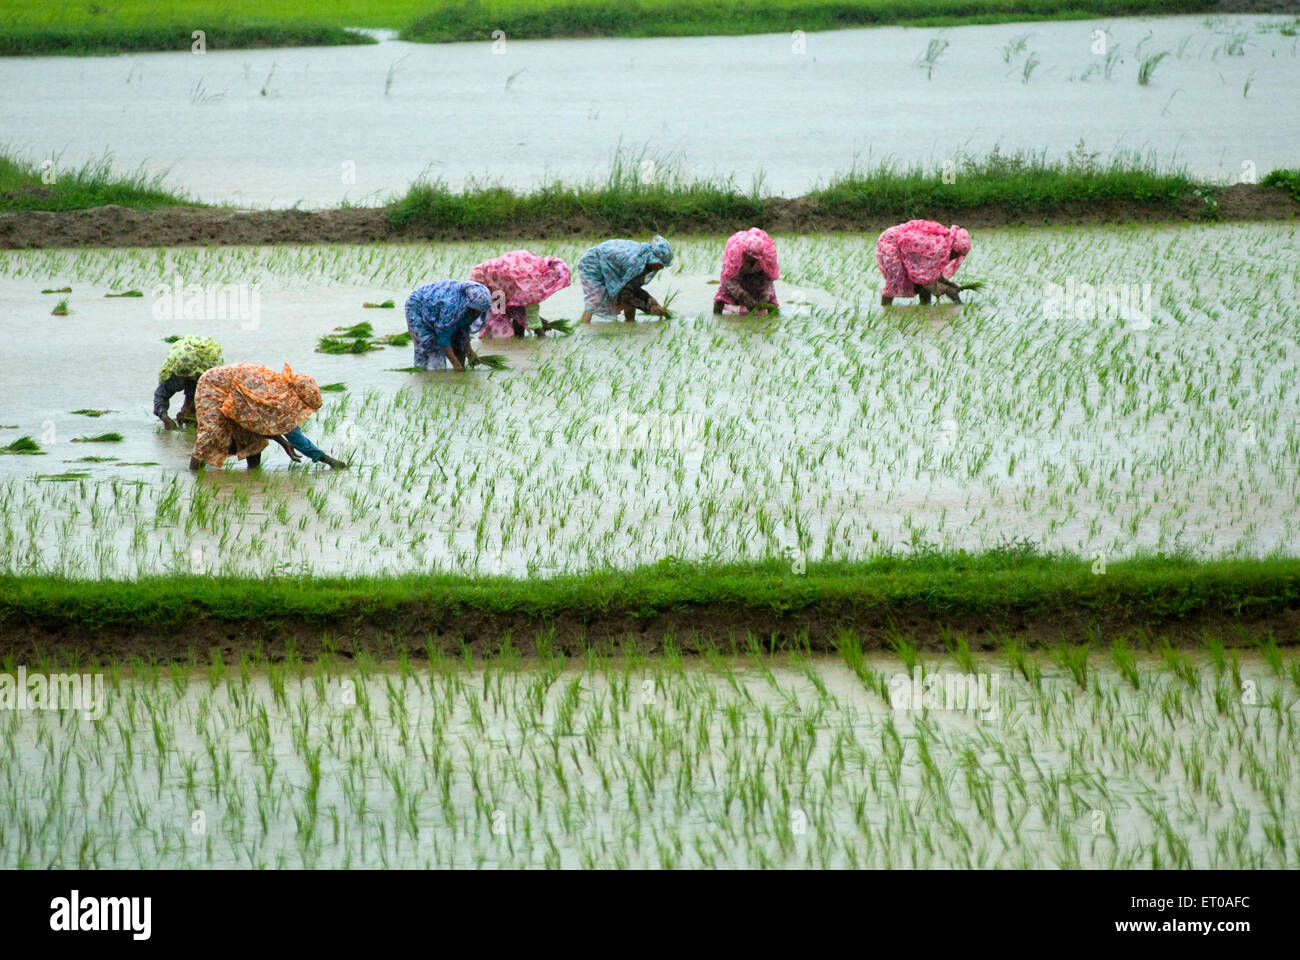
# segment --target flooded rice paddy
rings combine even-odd
[[[680,660],[542,659],[527,667],[511,656],[483,664],[315,664],[135,667],[131,676],[109,673],[97,711],[0,710],[0,868],[283,867],[744,867],[1295,868],[1300,841],[1297,702],[1300,662],[1271,646],[1261,653],[1166,651],[1164,659],[1095,651],[1090,665],[1070,655],[1011,655],[961,664],[878,659],[712,655],[688,667]]]
[[[38,163],[54,157],[62,170],[111,153],[122,167],[169,171],[174,184],[207,202],[267,207],[378,203],[425,174],[458,186],[485,175],[519,189],[556,177],[577,181],[604,174],[619,145],[649,146],[656,155],[675,156],[690,177],[735,176],[742,187],[761,173],[765,192],[794,196],[859,162],[895,161],[940,167],[958,152],[1045,151],[1058,159],[1082,140],[1094,152],[1133,151],[1220,181],[1293,165],[1300,134],[1300,113],[1275,106],[1293,100],[1300,74],[1294,18],[1245,15],[980,25],[946,29],[896,28],[753,36],[484,42],[436,45],[383,42],[375,46],[0,59],[0,122],[9,150]],[[739,80],[760,63],[764,82],[756,92]],[[1145,85],[1137,81],[1143,62],[1163,53]]]
[[[463,275],[496,246],[13,252],[0,259],[0,305],[26,332],[4,345],[0,447],[28,434],[42,444],[42,454],[0,456],[0,569],[98,577],[162,572],[351,574],[426,570],[529,574],[636,565],[661,559],[851,558],[930,547],[982,549],[1022,536],[1045,548],[1117,557],[1161,549],[1202,556],[1294,553],[1300,546],[1300,336],[1291,313],[1297,277],[1275,252],[1297,246],[1296,227],[1255,225],[985,231],[962,273],[990,284],[963,306],[880,308],[869,236],[782,238],[784,314],[766,321],[710,314],[721,237],[678,240],[676,264],[648,289],[679,293],[669,322],[591,324],[571,337],[487,342],[514,365],[503,373],[408,373],[410,347],[342,357],[314,353],[317,338],[339,326],[370,320],[379,334],[404,330],[401,303],[420,279]],[[259,475],[239,469],[186,471],[194,434],[166,433],[149,411],[167,334],[214,335],[228,360],[291,365],[325,384],[345,384],[303,428],[322,448],[355,464],[346,472],[291,463],[272,445]],[[178,277],[190,296],[222,284],[257,285],[257,316],[169,318]],[[543,307],[542,316],[577,319],[581,294],[570,287]],[[50,317],[54,287],[73,286],[68,317]],[[546,246],[572,262],[585,244]],[[77,442],[115,432],[120,442]],[[143,298],[104,298],[135,287]],[[391,298],[395,310],[361,308]]]

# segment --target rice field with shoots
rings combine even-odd
[[[1010,643],[997,654],[972,656],[959,639],[946,656],[921,655],[901,636],[895,655],[865,655],[853,635],[842,635],[839,658],[811,655],[797,647],[773,654],[752,640],[687,662],[667,639],[663,657],[542,654],[524,661],[508,644],[485,662],[431,654],[431,661],[264,660],[256,653],[164,665],[132,660],[104,667],[101,707],[90,711],[0,711],[0,868],[318,867],[919,868],[1295,868],[1300,842],[1297,699],[1300,694],[1300,660],[1270,644],[1254,650],[1135,653],[1121,645],[1036,654]],[[915,699],[923,678],[949,693]]]
[[[157,319],[158,298],[92,302],[67,325],[12,345],[14,378],[0,407],[0,448],[28,437],[47,457],[0,457],[0,571],[91,577],[200,572],[244,575],[423,572],[540,575],[678,560],[848,559],[959,549],[978,551],[1021,537],[1039,550],[1111,559],[1156,552],[1194,557],[1294,555],[1300,545],[1300,396],[1294,274],[1275,254],[1298,242],[1294,225],[1211,225],[983,231],[963,271],[988,283],[969,303],[881,308],[871,235],[780,237],[782,313],[769,319],[711,314],[723,237],[674,238],[675,265],[646,287],[654,295],[677,289],[673,319],[585,325],[572,336],[490,341],[510,369],[484,374],[406,372],[409,346],[348,357],[314,353],[321,330],[358,324],[365,299],[402,298],[421,277],[462,276],[489,254],[490,245],[16,251],[0,259],[0,298],[13,316],[41,315],[40,291],[53,279],[147,290],[181,275],[189,284],[260,284],[260,321]],[[207,469],[196,479],[186,469],[194,432],[164,432],[150,414],[149,397],[173,330],[215,336],[228,359],[291,366],[327,384],[345,383],[302,428],[324,450],[354,465],[345,475],[290,463],[271,447],[260,473]],[[103,347],[116,374],[66,389],[41,375],[111,311],[119,334]],[[77,464],[89,477],[52,485],[32,478],[83,454],[75,408],[102,410],[102,436],[121,435],[113,462]],[[541,307],[543,316],[577,316],[582,294],[570,286]],[[537,247],[575,261],[585,240]]]

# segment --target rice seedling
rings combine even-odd
[[[378,349],[371,341],[364,339],[341,339],[330,336],[322,336],[318,341],[315,352],[336,355],[360,354]]]
[[[30,455],[43,453],[38,442],[29,435],[23,435],[6,445],[0,447],[0,454]]]
[[[477,354],[469,358],[469,363],[471,367],[477,367],[481,366],[493,371],[505,370],[510,368],[509,360],[506,356],[498,354]]]
[[[1139,67],[1137,78],[1139,85],[1148,85],[1153,77],[1156,68],[1162,60],[1169,55],[1168,51],[1162,51],[1160,52],[1143,58]]]
[[[574,331],[573,321],[562,319],[550,320],[539,317],[539,323],[530,328],[537,332],[539,330],[545,333],[556,333],[560,335],[571,335]]]
[[[54,316],[66,316],[69,312],[68,304],[69,302],[67,298],[65,298],[58,301],[51,313]]]
[[[368,322],[362,322],[349,326],[340,326],[334,328],[336,332],[335,336],[342,339],[369,339],[373,337],[373,326]]]
[[[913,66],[926,72],[928,80],[932,79],[933,70],[940,56],[945,52],[949,45],[949,40],[936,37],[929,40],[925,53],[919,56],[914,62]]]
[[[1042,63],[1036,53],[1031,53],[1025,60],[1022,65],[1021,74],[1022,83],[1028,83],[1034,70]]]

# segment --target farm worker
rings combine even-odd
[[[773,282],[779,278],[779,266],[774,241],[765,231],[756,227],[733,234],[726,242],[719,288],[714,298],[714,314],[721,314],[728,305],[735,307],[738,312],[744,313],[763,305],[778,306]]]
[[[910,297],[919,294],[921,303],[928,304],[932,295],[937,297],[946,294],[955,302],[961,302],[956,285],[948,282],[960,266],[972,247],[969,232],[958,226],[946,227],[934,221],[913,220],[887,229],[878,238],[876,250],[877,264],[885,279],[881,303],[888,306],[895,297]]]
[[[611,239],[587,250],[578,261],[577,268],[583,286],[584,306],[582,322],[590,323],[593,314],[615,318],[621,311],[626,321],[633,322],[638,309],[651,314],[663,315],[664,311],[659,302],[642,289],[644,283],[657,272],[672,263],[673,256],[670,244],[661,236],[656,236],[648,243],[624,239]]]
[[[406,317],[414,348],[415,366],[428,370],[441,369],[449,359],[456,370],[465,371],[468,359],[476,355],[470,346],[470,337],[482,330],[491,302],[490,290],[480,282],[445,280],[422,285],[409,296],[405,306]]]
[[[526,250],[515,250],[477,265],[470,273],[470,280],[488,287],[491,295],[491,308],[481,333],[482,338],[514,336],[523,337],[527,329],[526,308],[539,303],[571,283],[569,266],[559,257],[543,257]],[[539,329],[538,337],[545,333]]]
[[[195,391],[199,377],[209,369],[223,363],[222,347],[213,339],[189,334],[173,343],[159,372],[159,383],[154,394],[153,412],[168,430],[179,429],[177,421],[194,420]],[[176,393],[184,390],[184,401],[175,421],[170,417],[168,411],[171,399]]]
[[[297,374],[286,364],[280,373],[261,365],[243,363],[213,367],[199,377],[195,398],[198,432],[189,467],[195,471],[205,464],[220,467],[230,455],[246,460],[249,470],[260,466],[261,452],[272,438],[289,453],[290,444],[284,435],[294,435],[300,426],[323,403],[318,386],[313,377]],[[319,459],[334,467],[346,466],[322,453]]]

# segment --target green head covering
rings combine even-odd
[[[163,382],[173,377],[195,379],[208,370],[223,363],[222,347],[212,338],[188,335],[173,343],[159,374],[159,383]]]

